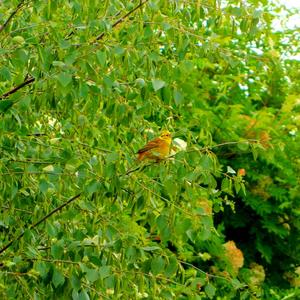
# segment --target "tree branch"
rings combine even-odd
[[[7,27],[9,23],[17,12],[20,10],[25,3],[25,0],[21,1],[17,6],[16,9],[12,12],[8,18],[4,23],[3,25],[0,25],[0,33]]]
[[[116,27],[117,25],[121,23],[133,13],[138,9],[140,8],[150,0],[146,0],[144,1],[140,1],[140,3],[135,7],[123,16],[120,18],[114,23],[113,22],[112,28]],[[96,37],[95,41],[99,41],[100,40],[104,37],[106,33],[104,32],[101,33],[101,34]]]
[[[68,200],[61,205],[52,210],[52,211],[35,223],[31,225],[30,225],[28,229],[33,229],[43,222],[51,216],[69,204],[74,201],[81,196],[81,193],[79,193]],[[0,254],[1,254],[6,250],[15,242],[21,239],[23,236],[25,232],[24,230],[21,234],[12,240],[1,249],[0,250]]]
[[[18,86],[0,96],[0,100],[7,98],[7,97],[16,92],[20,89],[30,84],[36,80],[33,77],[28,79]],[[117,25],[121,23],[132,14],[137,10],[140,8],[150,0],[144,0],[146,1],[142,1],[135,7],[123,16],[120,18],[114,23],[113,22],[112,28],[116,27]],[[13,17],[21,8],[24,4],[26,0],[24,0],[19,3],[17,7],[2,26],[0,26],[0,32],[5,29],[10,21]],[[101,34],[96,37],[95,41],[99,41],[100,40],[104,37],[106,33],[102,32]]]
[[[79,193],[68,200],[61,205],[54,209],[49,213],[38,221],[30,226],[29,225],[29,229],[33,229],[46,220],[51,216],[78,198],[83,194]],[[251,139],[249,139],[249,140],[237,142],[226,142],[212,146],[206,147],[201,148],[203,149],[196,149],[198,150],[193,149],[186,152],[198,151],[210,149],[212,148],[221,147],[225,145],[229,145],[247,142],[257,142],[257,140]],[[24,234],[24,232],[23,232],[18,236],[12,240],[5,246],[1,249],[0,250],[0,254],[2,253],[14,243],[22,238]],[[128,175],[134,172],[136,172],[140,170],[144,170],[145,168],[150,166],[155,163],[150,163],[150,164],[139,166],[137,168],[129,170],[125,173],[120,175],[121,176]],[[157,194],[150,190],[150,192],[154,193],[157,197],[163,198],[163,197]],[[186,213],[183,209],[173,204],[177,209],[179,209]],[[219,276],[211,275],[209,276],[213,277],[218,278],[216,277],[222,278]],[[191,266],[193,265],[187,264],[189,263],[181,262]],[[170,158],[176,154],[170,156],[166,159]],[[142,185],[145,189],[149,190],[149,189]],[[138,181],[137,184],[141,185]]]
[[[22,83],[16,87],[0,96],[0,100],[4,99],[18,91],[20,89],[30,84],[35,81],[35,78],[32,77],[26,80]]]
[[[193,268],[194,269],[207,276],[208,277],[214,278],[218,278],[230,282],[230,279],[227,278],[223,276],[216,275],[210,274],[206,272],[201,269],[200,269],[192,264],[181,260],[179,259],[178,258],[178,262],[180,262],[180,263],[188,266]]]

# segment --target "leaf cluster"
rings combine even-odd
[[[282,8],[266,1],[247,1],[241,5],[239,1],[157,1],[9,1],[3,0],[0,9],[1,22],[0,35],[0,162],[0,294],[3,299],[17,299],[23,297],[42,299],[215,299],[219,296],[223,299],[279,299],[299,294],[299,181],[299,61],[290,58],[300,49],[296,30],[274,31],[271,23]],[[174,137],[187,143],[187,149],[178,149],[167,159],[159,163],[137,164],[135,153],[148,140],[157,136],[162,129],[169,129]]]

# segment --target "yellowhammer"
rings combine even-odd
[[[158,161],[168,156],[170,152],[170,147],[172,140],[171,135],[169,131],[164,130],[159,137],[154,139],[150,141],[142,148],[137,152],[138,156],[138,160],[143,161],[141,160],[148,159],[154,160]]]

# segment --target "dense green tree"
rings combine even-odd
[[[2,0],[0,8],[0,240],[0,294],[2,299],[17,299],[23,297],[39,299],[277,299],[297,297],[300,278],[300,216],[299,63],[294,57],[299,51],[299,31],[293,29],[275,30],[272,24],[282,13],[293,14],[267,1],[249,0],[216,1],[152,0],[129,1],[111,0],[28,1]],[[169,129],[174,139],[171,156],[162,162],[137,162],[135,153],[148,140],[158,135],[162,129]]]

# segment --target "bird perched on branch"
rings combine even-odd
[[[137,152],[138,156],[138,160],[141,161],[147,159],[159,161],[165,158],[169,155],[170,151],[170,147],[172,140],[170,132],[166,130],[164,130],[159,137],[154,139],[150,141],[142,148]]]

